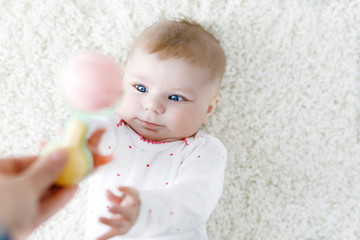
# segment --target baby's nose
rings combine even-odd
[[[165,112],[165,108],[164,104],[160,98],[154,96],[150,96],[146,98],[145,98],[143,102],[143,107],[146,111],[150,111],[154,112],[158,114],[162,114]]]

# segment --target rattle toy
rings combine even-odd
[[[56,185],[65,186],[73,185],[77,183],[91,172],[94,167],[94,164],[92,155],[86,146],[86,136],[88,129],[86,121],[89,117],[97,113],[105,111],[115,104],[121,90],[121,73],[115,62],[110,58],[98,53],[82,53],[71,58],[65,67],[60,78],[60,88],[65,101],[74,109],[74,115],[66,122],[63,133],[60,139],[47,145],[43,151],[43,155],[47,155],[56,149],[61,148],[66,150],[68,155],[68,160],[64,169],[55,182]]]

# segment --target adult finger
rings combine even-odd
[[[77,186],[74,186],[70,187],[63,188],[59,187],[54,187],[57,189],[53,189],[50,195],[49,193],[46,197],[42,198],[40,204],[37,217],[33,224],[33,228],[29,230],[31,232],[41,224],[47,220],[52,216],[59,210],[62,208],[72,199],[78,188]]]
[[[25,181],[32,185],[33,188],[38,191],[41,192],[53,184],[53,183],[57,177],[61,172],[65,166],[67,158],[67,152],[63,149],[59,149],[40,159],[29,168],[27,169],[25,174],[23,177]]]
[[[32,156],[28,157],[8,158],[4,158],[0,159],[0,173],[7,174],[14,174],[22,172],[24,170],[30,166],[37,158],[37,156]]]
[[[55,187],[58,188],[45,198],[41,199],[40,208],[39,207],[40,219],[39,217],[40,222],[44,222],[46,220],[60,209],[63,207],[72,199],[78,188],[77,186],[72,186],[70,187]]]

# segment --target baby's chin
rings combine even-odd
[[[167,136],[163,136],[160,134],[154,133],[150,133],[143,131],[139,131],[139,132],[135,130],[141,137],[143,139],[148,141],[161,143],[162,142],[171,142],[179,140],[180,139],[165,137]]]
[[[129,125],[143,140],[151,142],[159,142],[157,143],[166,142],[171,142],[185,139],[184,137],[180,137],[176,138],[177,137],[171,137],[154,131],[143,129],[142,128],[138,129],[135,127],[131,127],[133,126]]]
[[[135,121],[130,120],[126,122],[126,119],[122,118],[130,128],[134,131],[144,140],[152,142],[172,142],[185,139],[193,136],[197,133],[195,133],[191,136],[175,136],[174,134],[170,134],[170,132],[163,131],[165,130],[163,129],[158,131],[144,128]]]

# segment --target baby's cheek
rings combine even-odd
[[[135,112],[136,112],[139,107],[139,100],[135,97],[134,97],[130,94],[124,94],[124,96],[120,99],[117,110],[118,114],[123,118],[127,118],[126,117],[131,115]]]
[[[176,113],[175,112],[172,122],[174,123],[172,124],[174,131],[175,131],[179,134],[180,134],[187,135],[183,137],[188,137],[194,133],[196,131],[197,131],[201,124],[199,121],[198,115],[194,112],[190,111],[180,111]]]
[[[184,124],[185,126],[187,123],[187,118],[189,117],[187,113],[179,111],[172,111],[167,113],[168,117],[170,114],[170,119],[168,121],[172,123],[173,128],[182,128]]]

